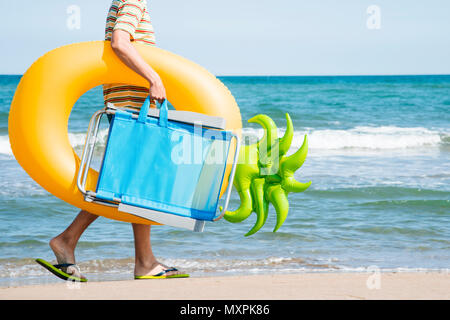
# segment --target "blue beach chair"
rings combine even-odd
[[[86,201],[117,207],[119,211],[128,213],[162,224],[202,232],[206,221],[216,221],[222,218],[227,208],[235,172],[240,144],[239,137],[225,129],[225,119],[192,112],[168,110],[166,100],[159,109],[149,108],[150,102],[148,98],[139,112],[133,110],[117,108],[110,104],[105,108],[96,112],[92,117],[89,126],[77,179],[77,186],[84,195]],[[85,189],[88,171],[90,167],[101,118],[105,113],[112,116],[104,155],[95,192]],[[225,196],[223,208],[219,213],[218,204],[232,138],[236,139],[234,159]]]

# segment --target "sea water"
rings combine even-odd
[[[289,113],[294,123],[295,132],[290,154],[301,146],[305,133],[309,140],[309,154],[304,164],[294,177],[301,182],[313,181],[311,187],[303,193],[289,194],[290,210],[284,225],[276,233],[272,232],[276,219],[275,209],[271,207],[266,225],[252,237],[243,237],[257,219],[254,214],[243,223],[233,224],[223,220],[207,224],[203,234],[165,226],[153,227],[151,237],[155,254],[162,263],[178,267],[194,276],[239,275],[267,273],[327,272],[408,271],[447,271],[450,264],[450,76],[379,76],[269,77],[219,77],[234,95],[241,111],[245,137],[262,138],[263,130],[258,125],[246,123],[248,119],[257,114],[267,114],[277,123],[280,137],[286,129],[285,113]],[[10,147],[8,133],[8,117],[11,101],[21,76],[0,76],[0,286],[61,281],[33,262],[36,257],[54,261],[48,241],[64,230],[78,213],[78,209],[51,195],[31,179],[15,160]],[[100,218],[84,232],[76,251],[77,262],[90,281],[133,279],[134,246],[131,224]],[[97,87],[84,94],[75,105],[69,120],[69,139],[77,154],[81,152],[89,119],[95,111],[103,107],[101,87]],[[99,163],[107,132],[102,128],[96,154]],[[239,205],[239,196],[233,191],[230,207],[235,210]]]

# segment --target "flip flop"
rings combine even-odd
[[[53,265],[50,263],[42,259],[36,259],[35,261],[43,267],[61,279],[68,281],[85,282],[87,282],[87,279],[73,276],[61,270],[61,268],[66,268],[70,266],[73,266],[78,267],[74,264],[59,264]]]
[[[162,279],[181,278],[187,278],[191,276],[188,274],[183,274],[165,275],[169,272],[174,271],[178,271],[178,269],[174,268],[170,268],[165,270],[164,270],[159,273],[155,275],[137,276],[135,276],[135,279],[139,280],[140,279]]]

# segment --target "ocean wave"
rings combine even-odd
[[[371,126],[359,126],[346,130],[318,129],[307,128],[302,131],[295,131],[291,150],[294,151],[302,145],[304,134],[308,135],[310,149],[325,150],[359,149],[366,150],[392,150],[431,147],[450,146],[450,131],[439,131],[420,127],[404,128],[393,126],[369,127]],[[85,143],[86,133],[69,132],[69,138],[70,144],[78,153],[82,149]],[[263,136],[264,129],[244,128],[243,133],[244,142],[247,144],[255,142]],[[13,156],[8,136],[4,135],[0,137],[0,155]],[[107,139],[108,129],[101,129],[98,134],[96,149],[104,148]],[[284,135],[285,129],[279,129],[279,136]]]
[[[386,268],[375,266],[351,266],[339,265],[340,261],[332,258],[333,265],[318,262],[309,264],[300,258],[270,257],[265,259],[251,260],[195,259],[160,259],[162,264],[181,266],[183,270],[196,277],[227,276],[233,276],[243,274],[288,274],[333,272],[342,273],[348,272],[353,273],[394,272],[432,272],[448,273],[449,269],[441,268],[402,267]],[[39,265],[32,259],[0,259],[0,287],[23,285],[56,283],[61,281]],[[103,259],[84,261],[78,263],[83,273],[91,281],[129,280],[133,278],[134,258],[125,258],[123,259]]]
[[[308,197],[315,199],[343,199],[347,200],[352,199],[363,199],[398,198],[402,200],[402,198],[418,198],[424,200],[431,200],[447,198],[450,192],[443,190],[427,189],[415,187],[406,187],[383,185],[385,186],[361,186],[357,188],[353,187],[348,187],[344,188],[331,186],[324,189],[315,188],[308,191]]]
[[[372,127],[368,126],[358,126],[347,130],[317,129],[308,128],[303,131],[295,131],[292,145],[292,149],[296,150],[302,144],[304,134],[308,135],[309,149],[326,150],[352,149],[379,150],[392,150],[416,148],[431,147],[437,147],[450,144],[450,132],[445,132],[419,127],[404,128],[393,126]],[[245,128],[243,131],[247,141],[252,142],[263,136],[264,130],[262,129]],[[279,136],[284,135],[285,129],[279,129]]]
[[[162,264],[170,265],[182,266],[182,270],[197,276],[228,275],[232,275],[239,274],[243,272],[252,274],[271,273],[275,271],[284,273],[288,272],[321,271],[339,271],[340,268],[324,261],[305,261],[304,259],[295,257],[267,257],[267,258],[243,260],[237,259],[204,259],[192,258],[190,259],[178,258],[159,259]],[[120,258],[118,259],[99,259],[77,262],[82,271],[89,279],[100,280],[105,280],[105,276],[109,279],[112,277],[121,278],[125,275],[131,275],[134,268],[134,258]],[[29,258],[19,259],[15,258],[9,259],[0,259],[0,287],[2,280],[11,280],[22,277],[38,277],[47,276],[51,277],[48,272],[36,264],[34,260]],[[334,259],[332,263],[338,262],[338,259]]]
[[[429,236],[432,237],[439,236],[440,232],[429,229],[420,229],[405,227],[381,226],[366,226],[364,227],[354,227],[353,229],[362,233],[366,233],[373,234],[381,236],[382,235],[403,235],[415,237],[425,237]]]
[[[86,138],[86,133],[70,133],[69,131],[69,140],[72,147],[76,149],[76,148],[80,148],[84,147],[85,142]],[[99,130],[96,141],[96,147],[104,147],[106,144],[108,132],[108,129],[101,129],[103,130]]]
[[[71,145],[77,152],[82,150],[84,146],[86,137],[86,133],[75,133],[69,132],[68,137],[69,135],[69,141]],[[4,155],[12,157],[13,155],[8,135],[2,135],[0,138],[0,155]],[[98,132],[96,143],[96,148],[105,148],[108,133],[108,129],[103,129]]]
[[[13,155],[12,150],[10,145],[9,136],[8,136],[2,135],[4,136],[0,136],[0,154],[3,155],[11,156]]]
[[[425,212],[429,212],[433,209],[433,213],[443,214],[447,215],[450,207],[450,200],[428,199],[430,200],[421,199],[416,200],[383,200],[360,203],[358,206],[363,207],[377,208],[385,210],[397,208],[406,209],[421,209]]]

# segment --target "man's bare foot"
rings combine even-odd
[[[86,279],[81,273],[79,267],[75,265],[75,260],[74,249],[71,245],[66,243],[59,235],[51,240],[49,244],[51,248],[55,255],[58,264],[74,264],[73,266],[69,266],[65,268],[60,269],[68,274],[79,278]]]
[[[139,266],[135,265],[135,276],[147,276],[156,275],[164,271],[172,268],[156,261],[149,267]],[[177,270],[176,271],[174,270],[175,271],[170,271],[165,274],[167,276],[183,274],[183,273]]]

